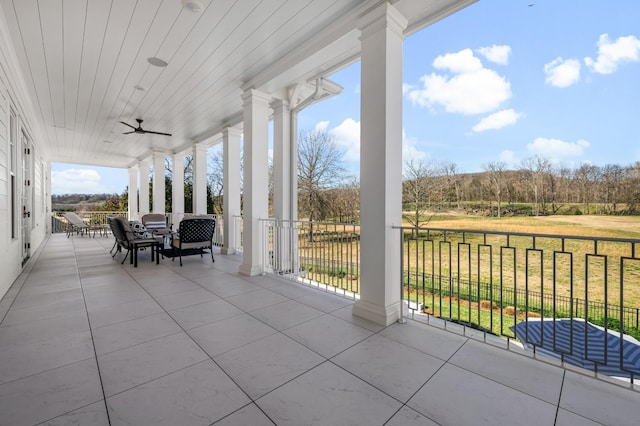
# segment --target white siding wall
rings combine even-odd
[[[5,75],[0,75],[0,272],[0,296],[3,296],[21,271],[21,248],[20,241],[11,237],[11,209],[9,163],[9,106],[10,102],[7,91],[6,80]]]
[[[18,222],[14,239],[11,227],[11,195],[9,135],[9,119],[11,108],[17,114],[18,134],[29,120],[25,120],[25,110],[28,106],[28,102],[20,97],[19,93],[26,93],[11,86],[22,77],[11,71],[18,68],[13,61],[15,56],[9,49],[5,35],[4,20],[0,13],[0,300],[22,271],[22,240],[20,222]],[[46,237],[48,228],[50,203],[48,186],[49,166],[48,158],[44,157],[38,148],[39,144],[37,140],[32,140],[32,183],[33,193],[32,204],[31,256],[35,253]],[[22,151],[19,139],[16,143],[16,200],[18,212],[22,209],[20,202],[21,186],[24,181],[21,175]],[[32,129],[25,128],[26,132],[33,138]],[[19,213],[16,220],[21,221]]]

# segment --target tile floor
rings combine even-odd
[[[238,275],[239,257],[216,255],[216,262],[195,256],[184,258],[184,268],[166,258],[157,266],[144,254],[137,269],[112,259],[108,253],[112,239],[52,235],[0,303],[0,425],[373,425],[581,425],[585,424],[634,425],[640,423],[640,393],[533,359],[486,342],[466,331],[464,335],[412,320],[384,328],[351,315],[351,301],[273,277],[249,277]]]

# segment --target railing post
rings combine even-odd
[[[404,229],[401,227],[399,227],[400,237],[400,296],[400,300],[401,312],[397,323],[405,324],[406,320],[404,316]],[[410,282],[408,282],[408,293],[410,290]]]

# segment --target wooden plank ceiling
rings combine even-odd
[[[285,98],[291,86],[310,82],[359,59],[358,18],[380,0],[198,0],[204,7],[197,13],[184,8],[181,0],[0,0],[1,12],[11,38],[27,91],[33,105],[33,138],[52,161],[115,167],[127,167],[148,156],[152,151],[179,152],[218,133],[225,126],[239,123],[242,116],[242,92],[250,86]],[[414,32],[468,4],[474,0],[401,0],[391,2],[410,19],[407,33]],[[135,124],[135,118],[142,118],[144,130],[172,133],[172,137],[121,133],[132,130],[118,121]],[[153,56],[169,63],[165,68],[153,66],[147,60]]]

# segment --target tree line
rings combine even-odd
[[[610,164],[602,166],[584,163],[576,167],[557,164],[542,156],[534,156],[521,162],[518,167],[508,168],[504,162],[496,161],[485,164],[482,172],[464,174],[454,162],[411,158],[405,161],[403,169],[403,214],[405,221],[414,226],[419,226],[429,220],[429,216],[443,210],[455,210],[462,213],[488,216],[570,214],[640,214],[640,161],[627,165]],[[359,223],[360,187],[358,180],[347,171],[342,160],[344,152],[337,146],[333,137],[322,131],[302,131],[298,140],[298,215],[301,220]],[[207,170],[207,212],[215,214],[223,214],[223,163],[222,152],[219,148],[209,156]],[[192,211],[193,166],[191,156],[186,156],[184,167],[185,211]],[[127,210],[128,188],[121,196],[113,195],[101,206],[94,209]],[[172,195],[172,163],[167,158],[165,178],[165,210],[171,213]],[[268,191],[272,200],[272,164]],[[152,182],[149,174],[150,206],[152,202]]]

